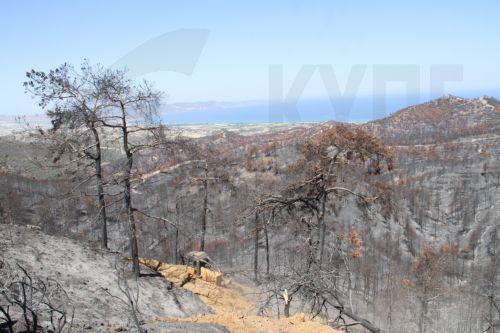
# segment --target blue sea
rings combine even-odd
[[[346,122],[364,122],[383,118],[397,111],[409,106],[419,104],[427,101],[432,98],[423,98],[416,96],[389,96],[384,98],[380,97],[358,97],[353,100],[345,98],[337,99],[333,103],[328,99],[301,99],[295,104],[260,102],[254,102],[244,105],[227,106],[218,108],[200,108],[195,110],[166,112],[162,116],[162,122],[169,124],[194,124],[217,123],[223,124],[244,123],[300,122],[320,122],[332,120]],[[459,96],[467,98],[474,98],[484,94],[467,93]]]

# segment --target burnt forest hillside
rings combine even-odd
[[[471,99],[446,96],[401,110],[383,119],[359,124],[321,123],[290,127],[278,126],[271,131],[259,131],[218,128],[201,137],[189,133],[189,129],[165,129],[168,144],[142,149],[134,156],[130,180],[132,215],[136,222],[139,257],[180,265],[188,252],[201,249],[208,253],[225,277],[254,288],[259,314],[269,316],[292,316],[300,312],[319,319],[336,329],[348,329],[352,332],[492,332],[500,327],[499,231],[500,211],[500,101],[489,97]],[[0,136],[0,223],[35,226],[48,235],[75,240],[91,248],[100,248],[102,229],[92,170],[84,159],[75,164],[61,143],[54,145],[47,129]],[[123,170],[127,163],[114,128],[101,129],[104,145],[102,163],[109,251],[128,256],[131,250],[129,219],[122,190]],[[190,314],[205,311],[203,305],[180,292],[188,302]],[[137,133],[136,142],[145,146],[158,137]],[[58,242],[51,236],[46,242]],[[155,312],[148,308],[147,316]]]

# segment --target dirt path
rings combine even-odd
[[[188,290],[199,296],[204,303],[211,307],[214,313],[209,315],[204,315],[179,319],[158,318],[158,321],[175,322],[183,322],[212,323],[221,325],[227,328],[230,332],[237,333],[241,332],[250,333],[286,333],[302,333],[306,332],[323,333],[339,333],[341,332],[315,321],[307,320],[305,314],[297,314],[288,318],[281,317],[280,319],[275,317],[257,316],[255,302],[252,298],[253,291],[251,287],[228,281],[222,286],[217,286],[199,279],[194,279],[189,282],[185,283],[183,287]],[[167,279],[175,284],[179,283],[189,274],[187,266],[177,265],[160,264],[155,261],[142,261],[149,267],[154,268]]]

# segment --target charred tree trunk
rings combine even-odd
[[[426,328],[425,322],[427,314],[428,309],[427,311],[428,306],[427,299],[423,297],[421,300],[421,309],[418,323],[419,333],[425,333],[425,326]]]
[[[259,217],[257,212],[255,213],[254,228],[254,268],[253,266],[254,274],[254,280],[257,284],[258,282],[258,256],[259,236]]]
[[[203,210],[201,228],[201,230],[200,251],[204,251],[205,247],[205,241],[207,224],[208,204],[208,164],[206,160],[205,162],[204,172],[203,187],[204,193],[203,206]]]
[[[126,177],[125,182],[125,206],[128,214],[129,228],[130,235],[129,236],[133,272],[136,277],[140,276],[139,258],[138,249],[137,235],[136,226],[132,204],[131,191],[130,178],[130,170]],[[132,166],[132,158],[130,158],[127,163],[127,169],[131,170]]]
[[[134,215],[134,210],[132,206],[131,187],[131,179],[133,164],[133,153],[129,143],[128,134],[129,134],[126,120],[125,107],[121,102],[122,118],[122,122],[123,148],[126,154],[127,160],[125,171],[124,188],[124,197],[125,207],[128,215],[129,229],[129,238],[133,273],[136,278],[140,277],[140,272],[138,248],[136,225]]]
[[[345,308],[341,306],[336,306],[337,309],[339,309],[341,315],[345,315],[353,320],[358,324],[362,326],[366,329],[373,333],[384,333],[384,331],[379,328],[375,326],[370,322],[360,317],[356,314],[352,312],[349,308]]]
[[[284,316],[288,318],[290,315],[290,306],[291,302],[290,301],[286,301],[288,302],[285,302],[284,307]]]
[[[319,258],[319,262],[320,268],[323,262],[325,243],[326,226],[324,218],[325,216],[326,196],[326,192],[321,195],[321,209],[318,216],[318,223],[320,231],[320,243]]]
[[[264,226],[265,243],[266,257],[266,279],[269,280],[270,276],[270,262],[269,243],[268,230],[267,223],[265,223]],[[274,211],[272,212],[271,221],[274,221]]]
[[[306,224],[307,232],[307,244],[308,246],[307,251],[308,255],[307,262],[307,272],[310,269],[315,259],[315,253],[313,243],[313,231],[311,226],[304,218],[302,222]]]
[[[290,308],[291,302],[295,293],[297,293],[302,287],[299,285],[298,285],[289,293],[287,289],[286,288],[282,296],[283,297],[284,305],[284,315],[285,317],[289,317],[290,315]]]
[[[178,242],[179,238],[179,232],[178,228],[179,224],[180,217],[179,219],[180,211],[179,202],[177,202],[176,205],[176,223],[175,230],[174,249],[174,264],[178,264],[179,254],[179,246]]]
[[[101,223],[101,245],[104,249],[108,249],[107,224],[106,207],[104,189],[102,173],[102,158],[100,140],[99,134],[94,126],[92,126],[92,130],[96,144],[95,167],[96,179],[96,183],[98,199],[98,204],[99,212]]]
[[[175,233],[174,256],[174,264],[176,264],[177,266],[179,259],[178,261],[179,255],[179,249],[178,251],[179,245],[178,247],[179,232],[178,227],[175,228]]]

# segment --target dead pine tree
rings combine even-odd
[[[0,331],[6,330],[10,333],[19,332],[14,326],[17,322],[22,323],[21,327],[24,326],[23,332],[36,333],[42,330],[41,324],[43,324],[49,332],[62,333],[70,332],[73,330],[74,308],[68,295],[62,286],[58,281],[51,279],[43,279],[34,275],[18,263],[13,267],[0,258]],[[10,313],[11,308],[16,310]]]
[[[260,238],[260,234],[263,233],[264,239],[265,255],[266,271],[265,276],[266,282],[270,277],[270,257],[269,242],[268,225],[274,222],[274,211],[272,211],[270,215],[268,220],[266,221],[263,212],[261,217],[260,213],[257,209],[253,218],[254,224],[253,228],[254,244],[254,255],[253,266],[254,282],[259,284],[259,256]]]
[[[254,223],[254,263],[253,267],[254,275],[254,280],[257,285],[259,280],[258,277],[258,264],[259,250],[258,252],[259,244],[259,217],[258,212],[255,212]]]
[[[107,221],[105,196],[102,163],[102,147],[101,130],[103,125],[102,121],[104,112],[109,106],[106,92],[99,83],[106,71],[98,65],[92,66],[88,61],[84,61],[79,71],[69,64],[64,64],[48,72],[32,70],[26,73],[27,80],[24,84],[26,92],[36,98],[40,107],[46,111],[46,115],[51,119],[52,127],[49,132],[40,131],[42,140],[54,154],[53,162],[61,161],[64,154],[70,155],[62,166],[67,167],[76,165],[84,160],[89,161],[94,168],[94,172],[78,185],[85,184],[94,178],[101,230],[101,244],[103,248],[108,248]]]
[[[335,241],[336,237],[327,240],[327,236],[334,235],[331,216],[335,216],[335,202],[349,196],[356,198],[359,207],[364,210],[378,198],[371,194],[371,188],[362,189],[356,186],[360,176],[367,177],[381,173],[383,169],[392,169],[392,159],[386,147],[365,132],[345,126],[337,126],[324,129],[299,148],[303,156],[289,168],[295,181],[272,194],[260,195],[251,210],[262,212],[274,212],[274,219],[278,214],[280,222],[275,222],[281,228],[291,228],[297,233],[293,257],[288,264],[276,270],[277,274],[269,284],[272,291],[270,297],[279,297],[284,301],[285,315],[289,315],[292,300],[298,298],[312,303],[311,312],[314,316],[328,312],[328,308],[337,310],[340,318],[347,316],[372,332],[381,331],[356,315],[349,307],[344,305],[343,295],[336,283],[340,273],[340,266],[335,264],[334,257],[342,259],[345,255]],[[330,259],[326,260],[325,253],[329,253]],[[328,225],[326,218],[327,214],[330,218]]]
[[[416,258],[412,271],[414,278],[414,291],[417,299],[420,306],[420,310],[417,323],[419,333],[425,333],[429,325],[430,318],[428,318],[429,306],[433,301],[435,302],[439,297],[441,293],[441,282],[439,278],[443,271],[445,257],[439,252],[427,245],[422,251],[419,257]]]
[[[229,177],[223,170],[223,161],[219,160],[218,156],[214,150],[209,146],[199,146],[197,147],[192,147],[192,152],[196,153],[197,156],[201,156],[202,158],[198,160],[194,160],[201,170],[201,175],[195,177],[191,177],[190,182],[193,184],[197,183],[201,185],[203,198],[202,201],[202,211],[200,225],[200,230],[199,251],[205,251],[208,216],[210,212],[209,195],[210,190],[209,185],[212,184],[219,183],[231,186],[232,185]]]
[[[274,224],[274,211],[271,211],[271,214],[269,220],[265,223],[264,223],[263,227],[265,242],[265,246],[266,266],[266,280],[269,280],[270,276],[270,257],[269,236],[269,225]]]
[[[103,90],[109,106],[106,111],[102,124],[106,127],[117,130],[121,142],[122,150],[125,156],[125,161],[120,179],[123,186],[123,199],[129,227],[129,239],[133,271],[136,276],[140,276],[139,258],[136,221],[134,215],[135,209],[133,205],[132,188],[134,161],[135,155],[144,150],[160,147],[164,142],[164,128],[157,123],[158,111],[163,94],[155,89],[146,81],[137,83],[128,78],[125,70],[107,70],[99,81],[99,88]]]
[[[205,161],[203,171],[203,178],[199,179],[203,185],[203,207],[201,227],[200,250],[201,251],[205,251],[205,242],[207,226],[207,216],[209,208],[208,207],[208,184],[209,180],[215,180],[215,178],[209,179],[208,174],[208,163],[206,159]]]

